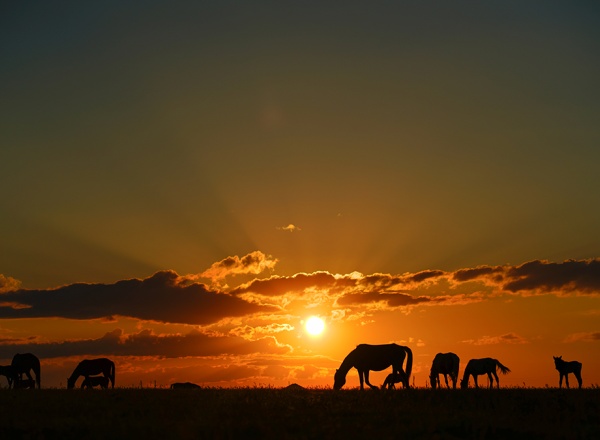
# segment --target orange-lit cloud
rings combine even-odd
[[[19,289],[21,285],[20,281],[14,278],[5,276],[2,274],[0,274],[0,293],[7,292]]]
[[[287,226],[279,227],[275,228],[278,230],[290,232],[294,232],[301,231],[301,228],[293,224],[288,224]]]
[[[267,270],[273,270],[278,261],[277,259],[258,251],[255,251],[242,257],[236,256],[230,256],[222,260],[211,265],[211,267],[201,273],[198,277],[211,279],[215,282],[230,276],[245,274],[257,275]]]

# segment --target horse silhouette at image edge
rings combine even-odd
[[[568,374],[573,373],[576,378],[578,382],[578,387],[581,388],[582,386],[582,376],[581,378],[582,363],[575,361],[566,361],[562,360],[562,356],[555,357],[553,356],[555,367],[559,373],[559,388],[562,388],[562,382],[564,377],[567,389],[569,387]]]
[[[460,358],[454,353],[451,352],[447,353],[437,353],[433,360],[430,372],[430,383],[432,388],[435,389],[438,387],[442,388],[439,378],[439,374],[443,374],[447,388],[449,388],[448,375],[449,375],[452,382],[453,389],[456,389],[459,370]]]
[[[356,368],[359,375],[360,385],[360,389],[364,390],[364,381],[371,389],[378,389],[378,387],[373,385],[369,382],[369,371],[381,371],[392,365],[392,373],[398,375],[402,378],[402,382],[405,388],[409,388],[409,380],[412,369],[413,356],[411,348],[394,344],[374,345],[364,344],[360,344],[346,356],[339,368],[336,371],[334,377],[334,390],[338,390],[342,388],[346,382],[346,378],[348,371],[352,368]],[[406,364],[406,372],[402,367],[405,358],[407,359]]]
[[[2,375],[6,377],[8,382],[8,389],[12,388],[13,383],[17,377],[17,373],[16,375],[15,370],[11,365],[8,365],[4,366],[0,366],[0,375]]]
[[[115,378],[115,366],[114,362],[106,358],[99,358],[97,359],[87,360],[82,360],[77,366],[70,377],[67,380],[67,389],[73,389],[77,380],[80,376],[84,376],[86,380],[90,376],[94,376],[102,374],[105,377],[110,380],[112,389],[114,388]]]
[[[97,386],[103,389],[108,389],[109,378],[104,376],[89,376],[85,377],[81,385],[81,389],[92,389]]]
[[[183,382],[185,383],[177,382],[179,383],[174,383],[170,385],[170,389],[199,389],[202,388],[198,385],[194,383],[188,382]]]
[[[496,379],[497,388],[499,388],[499,379],[496,370],[499,368],[503,375],[509,373],[510,369],[503,365],[498,360],[491,358],[483,358],[481,359],[471,359],[466,366],[463,377],[461,381],[461,388],[464,389],[468,388],[469,376],[473,376],[475,388],[478,388],[477,376],[480,375],[487,374],[490,382],[489,388],[493,388],[494,378]]]
[[[41,369],[39,360],[33,353],[27,353],[19,354],[19,353],[14,355],[11,364],[15,375],[13,380],[22,380],[22,374],[25,374],[30,381],[34,379],[31,374],[31,370],[35,375],[35,382],[39,390],[41,387]]]

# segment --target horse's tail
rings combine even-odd
[[[412,350],[408,347],[405,346],[404,348],[407,355],[406,372],[407,381],[410,379],[411,371],[412,373],[413,355]]]
[[[110,370],[110,376],[111,384],[112,388],[114,388],[115,380],[115,376],[116,372],[115,371],[115,366],[114,362],[111,361]]]
[[[512,371],[507,367],[503,365],[497,360],[496,359],[496,364],[497,366],[500,370],[502,374],[506,374]]]

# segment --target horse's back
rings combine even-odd
[[[359,344],[353,352],[354,363],[358,368],[379,371],[384,369],[396,362],[402,362],[405,356],[405,352],[404,348],[396,344],[383,344],[379,345],[363,344]]]

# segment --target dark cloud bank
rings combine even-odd
[[[243,316],[254,313],[276,311],[273,307],[255,304],[226,293],[209,290],[206,285],[197,283],[189,284],[173,271],[161,271],[144,280],[135,279],[120,281],[113,284],[74,284],[50,290],[19,290],[7,292],[0,295],[0,318],[23,318],[60,317],[74,319],[90,319],[108,317],[116,315],[163,322],[203,325],[216,322],[223,318]]]

